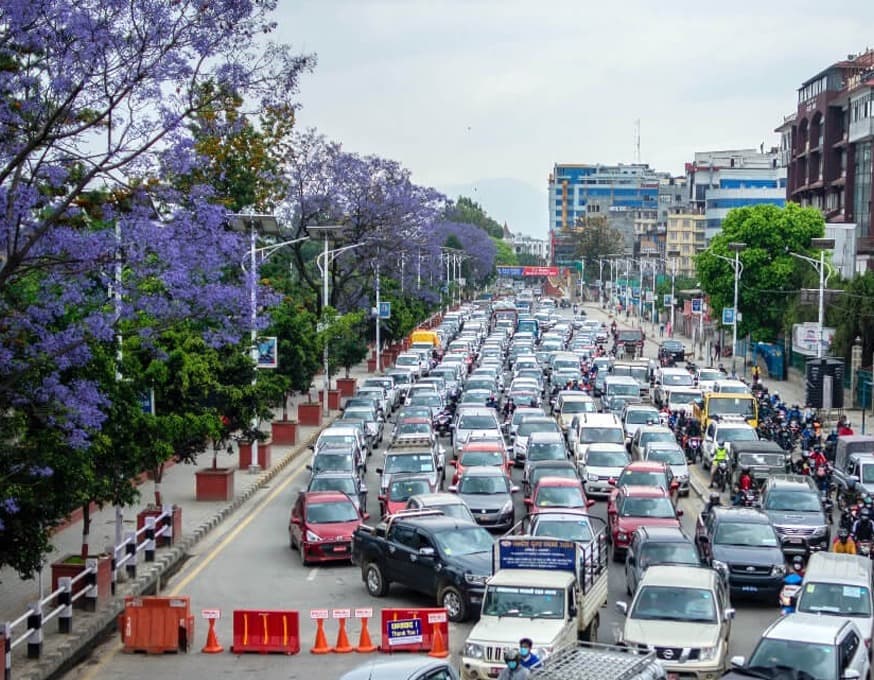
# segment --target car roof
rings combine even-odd
[[[781,474],[777,473],[769,476],[767,482],[767,486],[788,489],[815,489],[815,484],[811,478],[806,476],[787,474]]]
[[[351,502],[349,496],[342,492],[338,491],[305,491],[301,493],[305,496],[305,502],[309,504],[315,502],[323,503],[332,502]]]
[[[789,640],[802,640],[814,644],[834,644],[836,638],[842,629],[847,626],[855,626],[847,618],[796,612],[782,617],[774,623],[762,634],[762,638],[773,638]]]
[[[567,571],[560,571],[521,569],[505,569],[497,571],[489,581],[489,585],[518,585],[536,583],[538,587],[543,587],[563,589],[572,583],[575,579],[575,575]]]
[[[682,565],[652,565],[647,568],[640,583],[640,587],[648,585],[656,585],[678,587],[703,588],[714,588],[719,577],[715,570],[705,567]]]
[[[447,660],[430,658],[418,655],[399,655],[390,658],[382,657],[376,657],[347,672],[340,676],[340,680],[402,680],[414,676],[419,677],[423,672],[441,668],[447,665]]]
[[[549,487],[580,487],[580,480],[563,477],[551,477],[547,476],[540,479],[538,483],[538,488]]]
[[[471,452],[496,451],[494,450],[506,451],[506,446],[496,435],[494,438],[482,439],[469,439],[461,446],[460,453]]]
[[[638,431],[641,435],[649,433],[660,433],[667,432],[673,434],[669,427],[660,425],[642,425]]]
[[[646,460],[641,461],[634,461],[625,466],[624,471],[637,472],[664,472],[666,464],[662,462]]]
[[[466,505],[462,499],[456,494],[445,492],[438,492],[436,493],[431,493],[417,494],[410,497],[410,500],[415,499],[425,507],[432,507],[446,505]]]
[[[473,466],[465,469],[461,477],[472,477],[495,476],[506,477],[505,473],[499,466]]]
[[[742,523],[770,524],[770,520],[768,516],[760,510],[754,508],[736,507],[728,507],[716,506],[710,509],[716,520],[721,522]]]
[[[542,441],[549,442],[563,442],[564,439],[562,434],[552,431],[547,432],[534,432],[529,435],[529,445]]]
[[[619,493],[623,493],[627,496],[634,497],[642,497],[653,498],[668,497],[667,491],[663,488],[658,486],[630,485],[622,487]]]
[[[594,451],[619,452],[627,453],[625,445],[616,443],[594,442],[588,446],[587,452],[590,453]]]

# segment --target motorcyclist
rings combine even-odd
[[[728,464],[728,453],[724,441],[719,441],[714,451],[711,466],[712,473],[709,488],[714,488],[714,481],[719,469],[719,464],[723,462]]]
[[[794,403],[787,413],[787,418],[790,422],[795,421],[801,424],[803,417],[803,415],[799,405]]]
[[[858,519],[854,523],[850,532],[855,542],[871,542],[874,538],[874,522],[871,517],[871,512],[867,507],[863,507],[860,511]]]
[[[840,528],[838,531],[837,537],[833,542],[832,549],[834,553],[856,555],[856,548],[855,543],[850,536],[850,532],[845,528]]]
[[[702,512],[702,516],[705,517],[709,514],[712,508],[721,506],[721,496],[717,493],[711,493],[709,497],[708,501],[704,508]]]
[[[520,663],[520,654],[517,648],[509,648],[504,651],[503,657],[506,665],[497,676],[498,680],[527,680],[530,676],[529,670]]]
[[[742,466],[736,487],[736,492],[733,504],[736,505],[740,505],[744,496],[744,492],[751,490],[754,486],[754,481],[749,466]]]
[[[494,394],[490,394],[486,401],[486,406],[488,407],[498,409],[498,402]]]
[[[522,638],[519,644],[520,662],[522,666],[529,669],[533,668],[537,668],[542,665],[541,660],[538,655],[532,651],[533,645],[533,641],[529,638]]]
[[[837,436],[850,436],[854,434],[853,430],[850,426],[845,416],[841,416],[841,418],[838,423]]]
[[[513,397],[509,397],[505,403],[503,409],[503,414],[506,419],[511,418],[516,408]]]
[[[796,589],[802,585],[804,574],[804,562],[802,556],[798,555],[793,559],[790,570],[788,570],[783,580],[784,587],[788,586],[792,586]],[[784,602],[781,594],[781,610],[784,615],[791,613],[795,610],[794,601]]]

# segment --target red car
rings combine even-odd
[[[613,546],[612,553],[614,561],[621,561],[626,553],[634,532],[642,526],[655,527],[672,527],[680,529],[680,518],[682,510],[676,509],[668,492],[661,486],[622,486],[616,490],[616,494],[609,501],[607,514],[609,534]]]
[[[635,461],[625,467],[617,480],[609,482],[615,486],[610,497],[610,503],[613,503],[619,489],[624,486],[649,486],[662,488],[668,490],[670,498],[676,503],[679,483],[674,477],[669,465],[659,461]]]
[[[437,489],[433,487],[429,477],[416,475],[393,475],[387,493],[378,497],[383,516],[390,515],[406,508],[407,502],[413,495],[436,493]]]
[[[587,508],[595,504],[595,500],[587,499],[585,495],[582,482],[578,479],[554,477],[544,477],[539,480],[530,497],[525,499],[525,503],[528,508],[528,515],[534,515],[544,509],[569,508]]]
[[[450,465],[456,468],[452,480],[452,485],[457,485],[466,467],[494,466],[503,468],[505,473],[509,478],[511,471],[511,464],[503,441],[495,439],[494,440],[470,441],[463,445],[456,460],[450,461]]]
[[[299,550],[302,563],[306,565],[312,562],[346,561],[351,559],[351,548],[352,534],[363,522],[365,515],[360,514],[352,500],[344,493],[337,491],[311,491],[300,493],[292,508],[289,524],[289,538],[291,548]]]

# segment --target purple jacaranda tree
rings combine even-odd
[[[48,529],[71,508],[63,471],[43,464],[37,440],[76,453],[68,459],[87,465],[86,451],[105,420],[110,405],[98,381],[84,373],[96,343],[112,344],[119,329],[147,335],[180,319],[198,320],[210,344],[236,343],[245,327],[246,292],[236,275],[246,245],[226,228],[223,208],[212,203],[209,190],[191,187],[184,203],[150,193],[146,179],[159,167],[192,162],[185,123],[198,109],[211,104],[202,87],[210,82],[217,97],[236,92],[257,106],[286,105],[311,58],[293,55],[287,47],[270,44],[256,50],[255,36],[270,33],[276,1],[212,0],[208,3],[132,3],[125,0],[4,0],[0,7],[0,313],[0,560],[29,575],[40,563]]]

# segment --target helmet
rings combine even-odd
[[[720,494],[716,493],[711,493],[709,499],[710,505],[720,505],[721,503],[721,498]]]
[[[803,457],[801,458],[806,460],[810,456],[810,452],[807,450],[802,450],[801,455]]]
[[[804,567],[804,561],[802,555],[796,555],[793,559],[792,564],[792,568],[798,571],[802,570]]]
[[[741,468],[741,474],[750,475],[751,473],[751,468],[747,465],[746,465]]]
[[[840,528],[838,531],[838,538],[842,541],[846,541],[849,536],[849,532],[847,528]]]
[[[718,446],[721,448],[725,446],[725,444],[724,440],[720,440],[718,443]]]
[[[519,651],[514,648],[506,648],[503,653],[503,658],[505,662],[514,661],[518,661],[520,656]]]
[[[860,517],[870,519],[871,517],[871,510],[866,506],[861,509],[860,513]]]
[[[863,503],[866,507],[870,508],[874,504],[874,500],[870,495],[866,495],[863,499]]]

